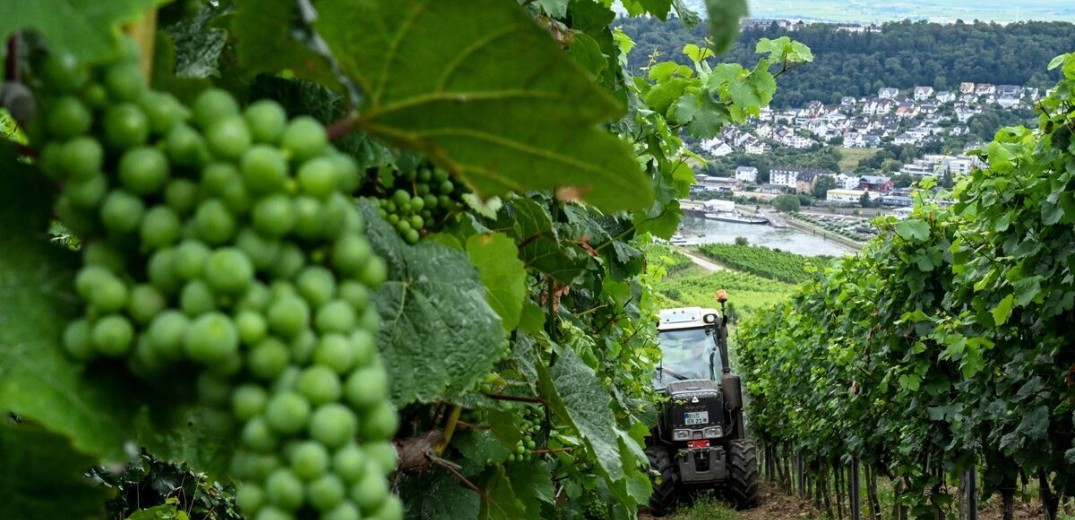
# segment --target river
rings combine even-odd
[[[734,243],[737,237],[745,237],[750,245],[763,246],[808,256],[841,256],[855,253],[851,249],[841,244],[827,240],[793,228],[777,228],[767,225],[734,223],[707,219],[702,217],[684,214],[682,218],[682,234],[686,239],[686,245],[696,245],[708,243]]]

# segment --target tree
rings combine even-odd
[[[781,212],[788,213],[800,211],[801,203],[799,197],[793,194],[785,194],[776,197],[770,201],[771,206]]]
[[[812,191],[815,198],[821,200],[825,199],[828,191],[837,187],[837,185],[834,177],[830,175],[822,175],[817,178]]]
[[[870,196],[869,192],[864,192],[859,199],[859,203],[862,208],[870,208],[874,207],[874,203]]]

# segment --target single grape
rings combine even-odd
[[[376,441],[367,440],[363,446],[363,451],[367,455],[369,460],[373,461],[380,470],[381,473],[386,475],[394,471],[398,462],[398,453],[394,444],[388,440]]]
[[[319,198],[326,198],[336,191],[338,178],[332,161],[325,158],[314,158],[304,163],[298,170],[298,184],[303,193]]]
[[[64,346],[66,351],[70,357],[78,361],[89,361],[94,355],[94,341],[92,335],[92,328],[86,319],[78,319],[69,323],[65,329],[63,339]]]
[[[338,334],[326,334],[317,342],[316,349],[313,353],[313,359],[318,364],[331,369],[338,374],[345,374],[354,367],[357,354],[356,349],[352,341],[345,336]]]
[[[170,181],[165,189],[164,196],[165,203],[174,210],[177,214],[184,215],[188,214],[194,209],[197,201],[198,186],[188,179],[174,179]]]
[[[353,439],[358,429],[358,421],[354,412],[339,403],[330,403],[323,405],[316,409],[310,419],[309,433],[312,438],[330,448],[339,448],[344,446]]]
[[[355,275],[363,272],[367,263],[369,263],[373,254],[368,242],[363,237],[355,235],[345,235],[338,240],[334,246],[332,258],[333,264],[340,272],[350,275]]]
[[[250,146],[252,140],[244,120],[236,115],[216,120],[205,130],[205,138],[210,152],[215,156],[223,159],[234,160],[240,159]]]
[[[180,122],[182,109],[180,103],[171,94],[153,91],[146,91],[138,100],[138,105],[146,115],[149,122],[150,130],[157,135],[166,136]]]
[[[338,476],[331,474],[326,474],[310,483],[308,487],[309,502],[317,511],[328,512],[323,518],[333,518],[334,513],[338,517],[339,513],[333,512],[341,503],[347,495],[347,489],[345,484]],[[347,504],[353,508],[353,505]],[[355,516],[356,519],[361,517]]]
[[[130,292],[130,297],[127,309],[128,314],[137,324],[146,324],[167,307],[167,302],[163,294],[151,285],[141,284],[134,287]]]
[[[329,453],[323,445],[314,441],[302,441],[290,453],[290,462],[291,468],[295,475],[301,479],[307,481],[311,481],[319,478],[324,475],[328,469],[330,461]]]
[[[355,281],[348,280],[341,283],[339,287],[339,298],[349,304],[357,312],[363,311],[369,303],[370,299],[370,293],[367,287]]]
[[[211,290],[218,294],[234,294],[243,293],[253,280],[254,270],[253,266],[245,254],[237,248],[222,248],[213,252],[209,257],[205,266],[204,277]]]
[[[349,403],[360,409],[370,409],[385,401],[388,397],[389,385],[387,376],[383,368],[376,366],[361,368],[352,372],[345,382],[344,391]]]
[[[241,510],[249,515],[253,514],[263,507],[267,502],[267,498],[263,489],[259,486],[250,482],[244,481],[236,492],[235,500],[237,505]]]
[[[176,124],[168,133],[164,141],[166,153],[171,160],[178,165],[196,167],[208,161],[208,147],[202,135],[186,124]]]
[[[358,367],[365,367],[371,365],[375,358],[377,352],[375,342],[375,337],[371,330],[376,330],[365,326],[353,332],[349,337],[354,358],[354,365]],[[366,311],[372,310],[372,306]]]
[[[60,139],[67,139],[82,135],[90,129],[93,119],[90,110],[79,100],[72,96],[65,96],[56,100],[46,112],[45,117],[45,124],[50,134]]]
[[[385,477],[378,471],[374,462],[368,461],[365,474],[359,481],[352,485],[349,496],[354,503],[365,513],[371,513],[379,507],[390,493]]]
[[[273,144],[277,143],[282,135],[287,123],[287,114],[279,104],[270,100],[261,100],[253,103],[246,108],[243,115],[250,129],[252,137],[255,142]]]
[[[267,321],[261,313],[251,310],[240,310],[235,319],[236,324],[240,340],[244,345],[253,346],[265,338],[268,330]]]
[[[275,431],[285,435],[293,435],[305,429],[310,415],[310,406],[307,400],[294,392],[286,391],[278,393],[270,398],[266,408],[265,417],[268,424]]]
[[[66,177],[72,181],[85,181],[98,176],[103,166],[104,156],[104,150],[100,143],[92,137],[80,136],[72,139],[63,144],[60,150],[59,165],[66,173]]]
[[[188,281],[180,291],[179,300],[179,305],[181,310],[190,317],[197,317],[211,312],[216,309],[216,300],[214,295],[205,282],[199,279]]]
[[[295,118],[289,123],[282,136],[281,147],[291,153],[293,157],[299,160],[305,160],[316,156],[322,153],[328,143],[327,135],[321,123],[308,116],[300,116]]]
[[[294,208],[289,197],[282,194],[276,194],[262,199],[254,206],[252,214],[252,221],[254,229],[264,236],[271,238],[278,238],[287,234],[295,224],[295,215]]]
[[[179,276],[174,267],[175,263],[175,249],[171,248],[164,248],[155,252],[150,256],[146,271],[149,281],[163,293],[172,296],[181,288],[183,281]]]
[[[89,210],[95,209],[103,200],[108,192],[108,181],[104,174],[98,173],[84,180],[73,180],[67,183],[65,190],[65,195],[72,204],[80,209]]]
[[[290,511],[299,508],[302,504],[304,500],[304,486],[301,480],[290,470],[282,468],[271,473],[266,481],[266,490],[270,503],[274,504],[282,509]]]
[[[201,277],[211,253],[210,249],[204,244],[195,240],[185,240],[176,247],[173,264],[174,269],[177,274],[184,279],[191,280]]]
[[[146,141],[149,131],[149,123],[144,113],[135,105],[128,103],[121,103],[108,109],[104,121],[104,127],[106,142],[114,148],[119,149],[127,149],[142,145]]]
[[[109,315],[97,321],[92,330],[93,343],[96,351],[102,355],[110,357],[119,357],[127,353],[131,348],[134,336],[134,330],[132,325],[125,317],[118,315]]]
[[[114,100],[122,102],[132,102],[138,100],[146,90],[146,85],[138,64],[134,62],[120,62],[109,67],[104,74],[103,82],[110,96]]]
[[[249,148],[242,157],[241,168],[243,181],[248,189],[254,194],[263,195],[274,193],[283,190],[288,179],[288,167],[286,158],[280,150],[271,146],[259,144]]]
[[[239,114],[239,106],[230,93],[220,89],[211,88],[204,91],[197,97],[192,106],[192,114],[195,122],[201,129],[206,129],[214,122],[222,118]]]
[[[93,284],[88,294],[82,296],[90,306],[99,312],[106,313],[117,312],[126,307],[129,301],[129,291],[125,283],[117,277],[108,273]]]
[[[360,425],[360,433],[363,438],[370,440],[391,439],[396,432],[399,426],[398,414],[390,401],[384,400],[367,410]],[[351,398],[353,394],[349,392],[347,397]]]
[[[181,359],[183,355],[183,339],[190,322],[186,315],[174,309],[167,309],[156,315],[150,323],[145,333],[155,353],[163,359],[172,361]]]
[[[75,56],[69,53],[56,53],[48,56],[42,63],[40,74],[43,83],[46,87],[55,92],[63,94],[75,92],[84,85],[89,77],[88,71]]]
[[[309,266],[302,270],[297,277],[296,284],[298,292],[302,296],[314,307],[319,307],[323,305],[331,299],[335,293],[336,287],[335,277],[330,270],[321,266]]]
[[[249,370],[254,377],[266,381],[275,379],[287,368],[290,360],[290,354],[287,346],[275,337],[268,337],[256,345],[249,353],[247,361]]]
[[[317,311],[314,322],[315,326],[319,332],[324,334],[333,333],[346,333],[351,331],[355,326],[357,319],[354,311],[349,304],[341,300],[333,300],[322,305]]]
[[[234,324],[228,316],[218,312],[211,312],[203,315],[194,320],[184,335],[183,347],[186,354],[195,361],[206,365],[224,360],[238,352],[238,334]]]
[[[313,405],[319,405],[336,401],[341,395],[341,383],[337,374],[327,367],[315,365],[303,370],[296,383],[295,390]]]
[[[169,206],[158,205],[146,212],[141,224],[140,235],[143,248],[150,249],[157,249],[169,246],[178,241],[182,232],[180,218]]]
[[[310,309],[304,300],[295,296],[285,296],[278,299],[270,305],[267,315],[269,322],[270,329],[284,338],[293,338],[300,332],[308,326],[310,318]]]
[[[203,201],[197,208],[193,222],[195,231],[198,237],[210,244],[221,244],[227,242],[234,236],[237,226],[235,218],[222,201],[214,199]]]
[[[320,238],[324,227],[325,208],[323,204],[315,198],[305,195],[299,195],[293,199],[294,226],[293,227],[295,235],[303,239],[312,240]]]
[[[294,361],[301,365],[309,364],[316,348],[318,343],[318,337],[312,330],[306,329],[293,338],[289,347]]]
[[[144,202],[140,198],[120,190],[115,190],[106,196],[101,206],[100,213],[101,221],[109,232],[122,235],[139,229],[145,210]]]

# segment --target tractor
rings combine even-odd
[[[740,377],[731,372],[727,344],[726,292],[719,291],[720,313],[711,308],[693,307],[660,310],[658,336],[662,357],[653,378],[654,388],[662,395],[657,423],[647,440],[646,452],[651,466],[653,489],[649,505],[651,513],[657,516],[665,515],[687,491],[708,488],[717,490],[738,509],[750,508],[758,504],[758,472],[755,442],[746,438]]]

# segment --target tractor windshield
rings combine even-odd
[[[712,329],[700,328],[662,331],[657,335],[662,353],[662,360],[655,375],[654,386],[659,389],[667,386],[670,382],[689,379],[711,379],[712,375],[721,371],[720,356],[717,352]]]

